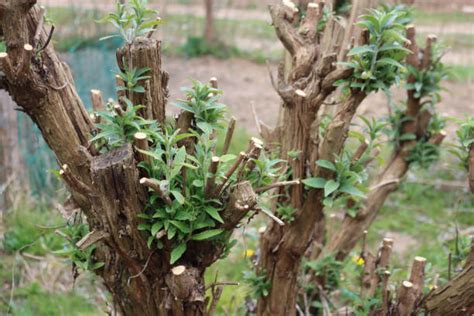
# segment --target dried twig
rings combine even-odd
[[[211,160],[211,164],[210,164],[208,173],[211,175],[207,180],[205,191],[206,196],[209,197],[211,196],[215,189],[215,185],[216,175],[220,159],[219,157],[213,156]]]
[[[229,120],[228,127],[226,135],[222,152],[222,155],[224,155],[228,153],[234,132],[236,124],[236,119],[233,117]]]
[[[144,151],[148,151],[149,149],[148,141],[147,136],[145,133],[139,132],[134,135],[134,144],[137,149],[137,154],[138,161],[143,161],[149,164],[151,163],[151,157],[143,153]]]
[[[145,178],[141,178],[139,182],[143,185],[149,188],[150,188],[158,194],[164,200],[166,204],[171,205],[172,201],[168,194],[166,193],[162,190],[158,181],[154,179]]]
[[[255,189],[255,193],[260,193],[276,188],[290,186],[294,185],[298,185],[301,183],[299,179],[295,179],[297,180],[286,181],[278,182],[262,187]]]
[[[129,277],[127,281],[127,284],[130,285],[130,281],[135,278],[139,277],[144,273],[148,266],[152,256],[156,250],[156,249],[150,253],[144,266],[140,272],[136,274]]]
[[[63,164],[61,171],[60,169],[60,174],[61,176],[68,186],[72,188],[85,195],[88,195],[92,193],[91,189],[86,185],[79,180],[75,176],[71,171],[67,164]]]
[[[90,96],[91,98],[93,111],[96,112],[103,111],[104,109],[104,104],[101,92],[100,90],[96,90],[94,89],[90,91]]]
[[[225,175],[223,181],[217,188],[215,191],[213,196],[219,196],[221,193],[226,184],[231,177],[244,160],[246,156],[247,156],[245,152],[241,152],[237,160],[236,161],[228,171]]]

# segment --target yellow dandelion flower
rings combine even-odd
[[[354,256],[352,259],[353,262],[359,266],[360,266],[364,265],[365,261],[362,257],[358,256]]]
[[[252,257],[255,253],[256,252],[252,249],[247,249],[245,252],[245,256],[248,257]]]

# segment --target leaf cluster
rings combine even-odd
[[[119,115],[112,107],[112,104],[108,104],[107,109],[104,111],[95,113],[101,118],[100,124],[96,124],[96,128],[100,131],[90,140],[99,147],[105,146],[109,149],[121,147],[123,144],[133,142],[134,135],[138,132],[142,132],[149,136],[152,139],[156,139],[157,135],[159,135],[159,131],[157,122],[153,120],[147,120],[140,116],[139,111],[144,108],[140,105],[134,106],[131,101],[125,98],[124,101],[127,107],[123,112],[123,115]]]
[[[226,180],[226,174],[238,157],[231,154],[221,155],[215,176],[209,172],[212,159],[216,154],[217,139],[214,132],[224,120],[225,106],[218,102],[221,91],[195,81],[192,88],[186,90],[189,102],[181,103],[181,108],[194,114],[194,121],[191,128],[187,133],[183,133],[173,124],[167,124],[160,132],[149,134],[152,145],[149,151],[141,151],[151,158],[150,162],[141,162],[139,165],[144,171],[160,188],[159,192],[149,189],[149,198],[146,209],[140,217],[143,221],[138,228],[149,233],[148,243],[149,247],[163,248],[167,240],[172,243],[171,264],[175,263],[186,252],[188,242],[208,240],[226,243],[229,236],[221,227],[224,222],[221,213],[225,207],[229,189],[237,182],[248,180],[255,188],[271,184],[279,174],[282,160],[268,159],[264,154],[252,161],[256,166],[249,172],[235,172]],[[223,192],[208,192],[206,185],[212,176],[217,186],[226,181]]]
[[[458,158],[460,162],[460,167],[465,170],[469,169],[468,168],[469,152],[471,146],[474,146],[474,116],[472,116],[467,118],[463,121],[459,120],[457,122],[459,127],[456,133],[458,139],[458,143],[449,151]]]
[[[364,316],[368,315],[373,311],[375,307],[380,305],[382,302],[380,291],[377,291],[375,296],[371,297],[367,296],[363,298],[360,294],[345,288],[341,289],[341,297],[346,301],[348,305],[353,307],[354,315],[357,316]]]
[[[440,60],[444,51],[441,45],[433,45],[431,53],[431,61],[429,65],[426,69],[419,69],[410,65],[408,67],[408,75],[414,78],[414,82],[406,84],[406,90],[414,90],[414,98],[425,99],[421,101],[425,105],[434,105],[441,100],[440,91],[442,90],[441,85],[441,81],[447,79],[449,74],[449,70]]]
[[[268,279],[266,271],[261,271],[258,273],[253,270],[244,272],[244,279],[249,285],[252,290],[253,294],[255,298],[264,297],[268,296],[271,287],[271,283]]]
[[[125,59],[123,63],[124,65],[124,70],[117,73],[117,74],[124,83],[124,86],[117,86],[116,91],[127,91],[129,95],[134,92],[137,93],[145,93],[145,87],[139,85],[139,82],[152,78],[147,74],[151,69],[147,67],[143,68],[135,68],[129,69],[126,64]]]
[[[325,289],[331,291],[339,288],[339,284],[341,279],[341,273],[344,266],[343,262],[339,261],[332,255],[327,255],[322,258],[314,261],[309,261],[305,263],[305,267],[310,269],[314,271],[316,276],[324,277],[324,282],[322,282]]]
[[[115,12],[110,13],[98,22],[103,23],[111,23],[116,28],[120,35],[114,35],[103,38],[106,39],[116,37],[122,37],[127,44],[131,44],[136,37],[145,35],[154,29],[154,28],[162,22],[158,17],[158,11],[156,10],[147,9],[147,0],[130,0],[125,4],[117,3]]]
[[[323,202],[325,206],[332,206],[337,199],[344,197],[352,199],[356,201],[365,198],[365,188],[363,184],[368,176],[363,166],[358,162],[353,163],[348,152],[344,152],[341,156],[337,157],[334,162],[326,160],[319,160],[315,163],[321,168],[331,171],[334,175],[333,179],[328,179],[320,177],[314,177],[308,178],[302,181],[307,187],[320,189],[324,189],[324,200]]]
[[[173,132],[168,129],[158,139],[159,146],[155,146],[154,151],[144,152],[152,158],[151,164],[141,163],[140,165],[150,177],[158,182],[162,192],[170,195],[171,204],[164,203],[162,194],[151,190],[146,211],[139,216],[146,222],[139,226],[139,230],[147,230],[150,234],[148,241],[150,248],[154,240],[159,249],[163,247],[163,240],[157,237],[158,232],[165,231],[167,240],[174,240],[176,245],[171,255],[171,263],[177,261],[185,251],[187,242],[191,240],[204,240],[213,239],[220,236],[224,231],[216,227],[224,222],[219,213],[222,211],[223,205],[220,200],[206,197],[205,186],[207,178],[211,176],[208,171],[215,142],[210,139],[209,134],[204,136],[192,131],[188,134],[179,134],[179,130]],[[179,142],[190,137],[200,138],[194,148],[194,154],[188,154],[184,146],[179,146]],[[233,155],[222,156],[223,163],[235,159]]]
[[[387,91],[394,83],[399,83],[401,78],[401,73],[407,70],[401,63],[410,51],[403,46],[407,41],[404,35],[405,28],[403,22],[408,12],[400,8],[396,7],[388,11],[382,10],[371,9],[367,15],[362,16],[357,25],[367,29],[369,34],[367,44],[352,48],[347,55],[350,59],[349,62],[340,63],[345,66],[353,69],[353,74],[350,78],[339,83],[343,85],[346,89],[356,89],[367,93],[374,92],[381,90]]]
[[[402,108],[398,106],[394,106],[390,114],[385,119],[387,128],[384,129],[384,132],[387,136],[389,140],[395,147],[395,148],[399,148],[404,141],[416,140],[416,135],[412,133],[404,133],[404,127],[407,122],[413,121],[413,118],[407,116],[405,112]]]
[[[79,249],[75,244],[82,239],[89,231],[88,225],[81,223],[68,223],[62,231],[62,235],[64,236],[65,242],[62,249],[54,251],[53,253],[70,258],[74,265],[76,267],[84,271],[91,271],[99,269],[104,266],[104,262],[97,262],[94,256],[94,252],[97,246],[93,244],[84,250]]]
[[[387,126],[387,122],[376,118],[375,117],[369,118],[359,115],[358,117],[361,119],[365,126],[363,128],[363,134],[356,131],[350,131],[350,136],[357,138],[361,142],[366,141],[366,134],[368,137],[369,144],[369,148],[372,149],[373,145],[378,141],[381,134],[385,130]],[[367,152],[371,150],[365,150]]]
[[[407,157],[406,156],[406,161],[412,164],[420,167],[424,169],[428,169],[432,164],[438,160],[440,153],[438,144],[437,146],[426,141],[418,141],[411,149]]]
[[[186,100],[178,100],[175,106],[182,110],[193,113],[195,123],[198,129],[203,132],[208,132],[213,129],[222,128],[222,121],[225,111],[225,105],[219,102],[220,95],[223,94],[221,90],[214,88],[207,84],[204,84],[198,81],[194,80],[191,88],[184,88],[183,90],[186,96]]]

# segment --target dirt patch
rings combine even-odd
[[[164,62],[164,67],[170,74],[170,100],[175,100],[184,96],[179,87],[188,86],[191,84],[190,78],[196,79],[202,81],[207,81],[212,77],[218,77],[219,87],[224,90],[224,95],[221,101],[227,105],[230,111],[238,120],[238,124],[254,133],[256,132],[256,128],[253,117],[251,103],[255,105],[259,118],[269,125],[274,126],[277,119],[280,100],[278,96],[271,86],[268,73],[266,66],[256,64],[252,62],[240,59],[235,59],[221,60],[209,57],[194,59],[187,59],[172,57],[165,57]],[[169,109],[174,109],[171,105]]]
[[[385,238],[389,238],[393,239],[394,243],[393,248],[393,252],[396,257],[405,257],[410,254],[417,245],[419,245],[419,241],[413,237],[409,235],[403,233],[397,232],[389,232],[384,233]]]

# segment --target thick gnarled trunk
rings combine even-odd
[[[346,100],[328,128],[330,135],[320,144],[317,125],[318,112],[326,98],[335,90],[334,82],[349,76],[352,71],[344,69],[336,69],[335,65],[345,31],[334,18],[329,18],[324,33],[318,34],[314,27],[322,17],[324,5],[316,6],[312,4],[307,8],[306,16],[301,22],[299,30],[293,25],[297,15],[297,9],[288,5],[276,5],[269,7],[275,29],[279,38],[292,57],[292,71],[286,76],[284,72],[284,66],[280,65],[277,84],[272,78],[274,87],[283,100],[283,116],[281,124],[276,130],[280,138],[279,142],[281,146],[280,157],[287,160],[291,173],[292,180],[300,180],[306,178],[309,173],[316,177],[325,175],[325,171],[315,166],[314,162],[319,159],[333,160],[335,154],[339,154],[347,135],[350,119],[366,95],[357,93]],[[294,221],[281,226],[272,221],[261,239],[261,257],[258,270],[266,275],[271,285],[268,296],[259,298],[257,314],[262,315],[291,315],[295,313],[298,289],[298,276],[301,260],[312,241],[321,242],[324,235],[325,221],[322,202],[323,198],[322,190],[306,190],[302,184],[291,186],[287,196],[280,198],[279,202],[289,204],[295,209]],[[315,236],[315,226],[318,230]]]
[[[40,129],[47,143],[54,152],[61,167],[60,173],[77,207],[86,215],[90,232],[75,246],[86,247],[95,244],[94,260],[105,265],[94,271],[100,276],[111,293],[118,311],[126,315],[154,316],[158,315],[197,316],[208,314],[204,280],[205,269],[219,259],[224,249],[224,244],[208,241],[193,241],[189,243],[189,249],[175,265],[170,264],[172,245],[170,241],[164,241],[164,250],[148,248],[145,233],[138,230],[139,214],[143,212],[148,199],[148,190],[141,182],[141,173],[136,164],[140,154],[129,144],[100,155],[89,140],[96,131],[92,121],[96,119],[87,112],[76,92],[73,79],[68,67],[60,61],[48,39],[50,34],[44,24],[44,10],[36,5],[34,0],[0,1],[0,26],[6,42],[7,53],[0,53],[0,63],[5,76],[0,79],[16,103],[30,116]],[[150,68],[150,79],[142,83],[147,93],[126,95],[121,92],[118,96],[127,97],[134,105],[143,104],[146,109],[141,115],[161,123],[165,121],[168,74],[161,69],[160,42],[149,36],[137,38],[116,53],[120,68]],[[224,221],[222,227],[228,236],[248,212],[256,206],[257,198],[249,181],[242,181],[228,188],[223,201],[226,206],[220,214]],[[93,90],[91,94],[94,110],[101,110],[104,106],[100,92]]]

